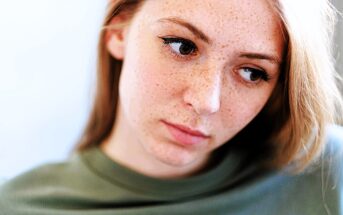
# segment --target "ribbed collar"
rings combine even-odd
[[[98,147],[95,147],[79,153],[83,161],[93,172],[116,186],[123,187],[137,193],[141,193],[152,197],[157,196],[162,201],[179,200],[185,198],[189,198],[210,193],[230,184],[230,181],[235,181],[240,164],[243,158],[238,153],[230,152],[231,151],[225,153],[219,163],[206,171],[197,175],[186,178],[178,179],[160,179],[147,176],[136,172],[113,161]]]

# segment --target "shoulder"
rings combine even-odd
[[[67,198],[71,196],[73,191],[68,188],[75,187],[82,174],[86,174],[81,162],[76,157],[68,161],[59,163],[42,165],[18,176],[4,183],[0,187],[0,210],[6,214],[37,214],[37,212],[29,212],[35,210],[35,208],[43,208],[49,205],[55,204],[58,201],[63,201],[63,198]]]
[[[319,158],[305,170],[297,173],[289,172],[289,169],[284,169],[266,174],[256,186],[263,187],[267,187],[265,197],[258,196],[257,198],[264,200],[266,205],[274,202],[271,210],[275,210],[275,214],[278,212],[287,211],[287,214],[316,214],[321,215],[328,214],[343,215],[342,211],[343,187],[343,128],[336,125],[332,125],[327,128],[326,132],[324,148]],[[268,193],[269,190],[273,192]]]
[[[46,164],[42,165],[23,173],[8,181],[3,184],[0,188],[0,197],[4,190],[16,190],[18,191],[24,189],[33,189],[37,187],[41,187],[45,185],[57,184],[62,182],[69,178],[73,176],[78,173],[74,171],[81,166],[81,164],[76,156],[75,156],[69,160],[63,162]]]
[[[338,183],[343,185],[343,174],[342,176],[343,170],[343,127],[338,125],[331,125],[327,127],[324,142],[324,147],[318,159],[314,162],[312,166],[309,167],[309,172],[316,172],[321,175],[322,179],[328,179],[335,183],[334,187],[336,187],[337,182]]]
[[[326,140],[325,138],[326,144],[325,152],[327,155],[331,155],[334,154],[338,156],[341,155],[342,157],[343,147],[343,127],[338,125],[331,125],[327,128],[326,135]]]
[[[343,184],[343,131],[343,127],[341,126],[336,125],[332,125],[327,128],[325,142],[325,147],[322,154],[320,161],[322,167],[322,171],[327,173],[333,177],[338,178],[338,183],[339,183]]]
[[[300,177],[302,186],[307,186],[306,194],[310,194],[307,198],[314,198],[313,195],[319,197],[318,205],[322,205],[326,212],[322,214],[341,214],[341,210],[342,204],[341,200],[343,197],[343,127],[336,125],[329,125],[326,130],[325,142],[325,146],[320,157],[316,163],[313,169],[306,173],[306,172]]]
[[[59,163],[53,163],[41,165],[19,175],[8,181],[7,181],[2,185],[0,190],[2,191],[5,189],[20,189],[25,187],[29,185],[30,187],[34,187],[37,185],[42,185],[42,183],[50,183],[54,181],[58,181],[61,176],[61,175],[65,175],[68,171],[68,162]]]

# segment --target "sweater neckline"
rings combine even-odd
[[[234,180],[242,160],[243,160],[242,155],[229,150],[225,152],[222,159],[217,164],[205,171],[196,175],[185,178],[177,179],[162,179],[150,177],[139,173],[128,168],[114,161],[110,158],[98,147],[94,147],[80,153],[81,158],[88,168],[95,174],[116,186],[123,187],[137,193],[142,193],[143,195],[158,196],[161,201],[166,200],[170,200],[184,198],[201,195],[211,192],[218,189]]]

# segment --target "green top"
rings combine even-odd
[[[245,158],[239,153],[231,150],[227,153],[213,166],[205,172],[188,178],[175,180],[159,179],[144,176],[114,162],[109,158],[97,147],[75,155],[67,162],[42,166],[15,178],[0,187],[0,215],[58,215],[62,214],[69,215],[109,215],[152,215],[156,214],[175,215],[189,214],[206,215],[296,215],[343,215],[343,186],[342,167],[343,155],[338,152],[342,149],[343,139],[343,129],[336,127],[330,131],[326,153],[321,165],[311,171],[297,175],[286,174],[282,171],[263,172],[254,167],[242,168],[242,162]]]

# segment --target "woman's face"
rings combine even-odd
[[[124,63],[121,74],[119,89],[119,108],[116,128],[122,127],[126,129],[126,144],[134,141],[144,148],[146,155],[173,166],[184,166],[206,158],[215,149],[229,140],[245,127],[260,111],[264,107],[278,80],[284,44],[279,19],[265,0],[207,0],[195,1],[173,0],[160,0],[156,1],[146,1],[124,33],[123,58]]]

